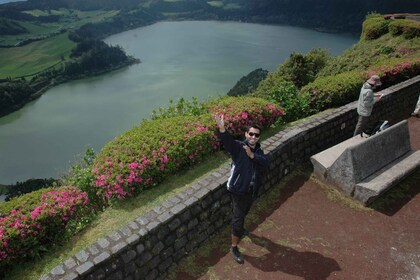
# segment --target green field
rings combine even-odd
[[[71,42],[68,38],[68,32],[57,35],[53,35],[61,29],[76,29],[85,24],[91,22],[98,22],[108,20],[120,12],[115,10],[109,11],[83,11],[68,9],[46,11],[38,10],[25,11],[34,16],[59,15],[63,17],[57,22],[51,23],[44,23],[17,21],[19,24],[27,29],[30,33],[16,35],[0,36],[0,45],[14,45],[19,42],[27,39],[36,38],[43,36],[52,36],[52,37],[31,43],[22,47],[4,48],[0,48],[0,78],[10,77],[12,78],[34,74],[56,64],[69,57],[71,49],[75,47],[75,43]]]
[[[116,10],[106,11],[83,11],[68,9],[62,9],[58,10],[51,10],[50,12],[38,10],[25,11],[25,12],[34,16],[59,15],[62,16],[58,22],[50,23],[45,23],[21,21],[14,20],[29,31],[28,33],[16,35],[6,35],[0,36],[0,45],[14,45],[22,40],[44,36],[55,33],[61,29],[71,30],[76,29],[87,23],[94,23],[108,20],[120,12]]]
[[[37,41],[21,47],[7,48],[0,49],[0,78],[12,77],[12,78],[34,74],[38,72],[54,65],[62,61],[62,58],[66,59],[70,56],[71,49],[75,47],[75,43],[68,39],[68,33],[63,33],[58,35],[41,41]]]
[[[30,33],[16,35],[0,36],[0,45],[13,45],[26,39],[35,38],[42,36],[52,36],[52,37],[31,43],[22,47],[4,48],[0,48],[0,78],[10,77],[12,78],[30,75],[37,73],[60,62],[64,59],[68,59],[71,49],[75,47],[75,43],[68,39],[68,32],[57,35],[51,35],[62,29],[76,29],[85,24],[91,22],[98,22],[108,20],[120,12],[115,10],[109,11],[83,11],[68,9],[60,9],[47,11],[37,10],[26,11],[26,13],[36,16],[57,15],[63,16],[60,21],[53,23],[42,23],[17,21],[19,24],[27,29]]]

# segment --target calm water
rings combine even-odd
[[[293,52],[305,53],[314,48],[320,47],[329,49],[332,55],[337,55],[357,42],[358,38],[348,35],[320,33],[312,30],[292,27],[225,22],[163,22],[111,36],[105,42],[123,47],[127,53],[141,59],[142,63],[98,77],[72,82],[55,87],[47,92],[40,98],[14,113],[0,119],[0,184],[8,184],[32,178],[57,177],[64,174],[84,153],[89,146],[98,152],[104,144],[149,116],[155,108],[166,107],[170,99],[197,97],[201,100],[225,94],[240,78],[256,68],[261,68],[273,71]]]

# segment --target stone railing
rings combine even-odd
[[[225,187],[231,166],[226,164],[180,193],[171,197],[147,213],[137,218],[121,229],[108,235],[55,267],[48,275],[44,275],[42,279],[163,279],[176,268],[177,263],[217,232],[229,225],[231,212],[229,195]],[[299,165],[308,161],[311,156],[352,136],[357,120],[356,103],[354,102],[339,108],[320,114],[293,126],[289,127],[266,140],[262,144],[265,151],[270,157],[270,165],[261,194],[276,186],[282,178]],[[373,119],[388,119],[391,124],[408,117],[413,110],[420,92],[420,75],[383,91],[384,97],[374,106]]]

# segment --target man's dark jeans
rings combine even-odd
[[[244,224],[244,222],[245,218],[249,211],[253,201],[252,197],[252,193],[247,194],[243,195],[239,195],[231,193],[232,209],[232,233],[234,236],[241,237],[243,236]]]

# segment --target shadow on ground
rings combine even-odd
[[[253,266],[258,269],[265,272],[276,271],[281,271],[290,275],[293,275],[301,277],[307,280],[319,280],[326,279],[332,272],[341,270],[339,264],[334,259],[327,257],[315,252],[300,252],[291,248],[277,244],[266,238],[250,234],[250,238],[253,243],[266,249],[268,253],[258,257],[250,256],[244,254],[245,261],[249,262]]]

